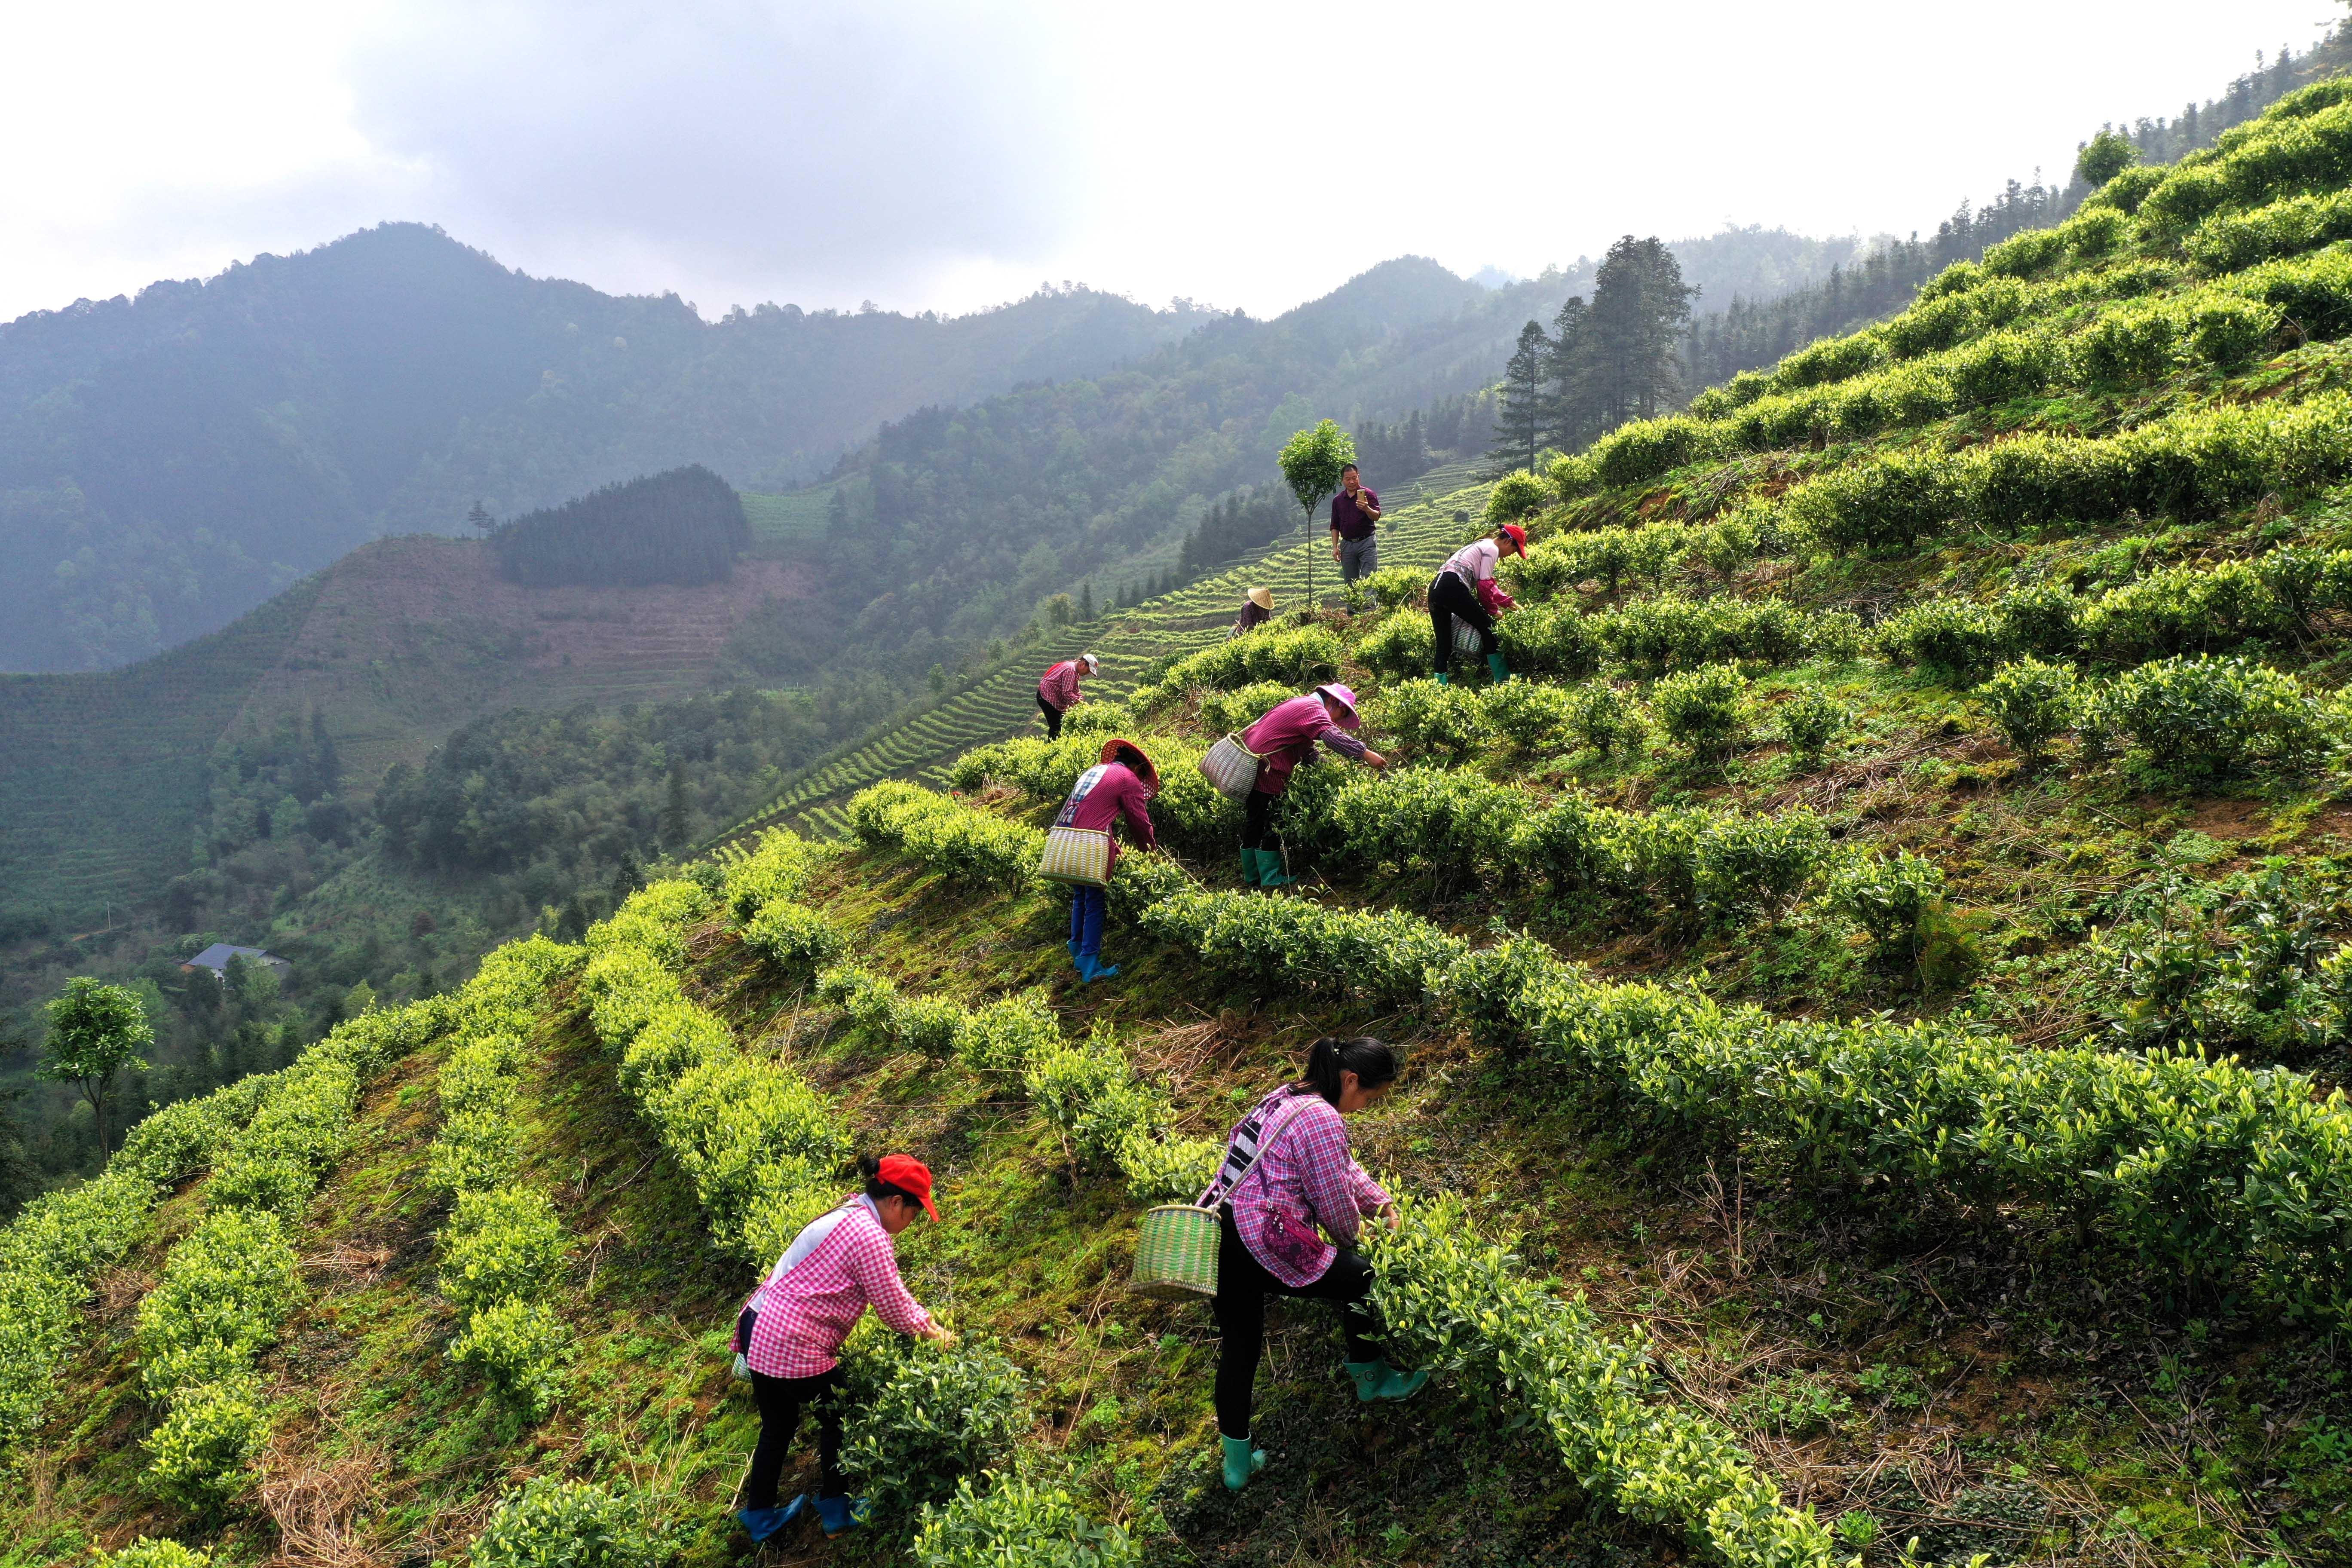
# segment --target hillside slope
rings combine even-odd
[[[763,608],[812,602],[807,571],[758,554],[740,563],[730,581],[704,586],[527,588],[503,581],[479,542],[412,535],[366,545],[217,634],[123,669],[69,676],[0,676],[0,882],[9,890],[0,908],[38,913],[51,925],[94,924],[104,905],[143,900],[190,865],[191,844],[210,813],[215,747],[236,735],[267,736],[281,720],[324,722],[345,770],[339,792],[362,798],[394,761],[415,761],[460,724],[514,707],[549,710],[678,698],[708,690],[737,629]]]

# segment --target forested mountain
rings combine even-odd
[[[31,314],[0,328],[0,669],[84,669],[125,663],[211,630],[361,542],[386,532],[458,531],[477,503],[499,516],[564,501],[599,485],[697,461],[749,488],[777,488],[805,479],[887,417],[934,400],[964,400],[1027,381],[1087,374],[1148,352],[1200,319],[1189,307],[1159,311],[1087,289],[1045,292],[1001,310],[952,319],[764,306],[707,323],[677,296],[615,298],[577,283],[526,277],[433,229],[404,223],[376,227],[291,257],[264,256],[204,282],[160,282],[138,295]]]

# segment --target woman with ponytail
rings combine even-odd
[[[952,1343],[953,1338],[906,1289],[898,1269],[892,1238],[921,1215],[937,1220],[929,1168],[907,1154],[861,1158],[864,1191],[804,1226],[739,1314],[735,1346],[747,1368],[762,1423],[738,1516],[757,1545],[813,1510],[828,1537],[868,1521],[867,1500],[848,1497],[839,1461],[843,1432],[841,1346],[869,1306],[888,1327],[903,1334]],[[783,1459],[804,1409],[814,1410],[818,1421],[820,1489],[780,1508],[775,1501]]]
[[[1263,1346],[1265,1296],[1271,1294],[1329,1300],[1339,1308],[1345,1346],[1344,1366],[1362,1401],[1407,1399],[1427,1381],[1427,1372],[1405,1373],[1389,1364],[1379,1339],[1383,1328],[1367,1300],[1372,1279],[1370,1264],[1353,1248],[1365,1217],[1399,1223],[1393,1200],[1353,1159],[1343,1119],[1382,1098],[1397,1076],[1396,1054],[1378,1038],[1326,1037],[1313,1043],[1304,1077],[1274,1091],[1233,1130],[1224,1163],[1201,1202],[1218,1204],[1222,1230],[1213,1310],[1223,1337],[1214,1392],[1227,1488],[1239,1491],[1267,1460],[1249,1436],[1254,1383]]]

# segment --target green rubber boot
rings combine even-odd
[[[1410,1397],[1425,1384],[1430,1375],[1427,1371],[1405,1373],[1389,1365],[1383,1359],[1360,1363],[1343,1363],[1343,1367],[1355,1384],[1360,1401],[1367,1403],[1381,1400],[1402,1400]]]
[[[1442,686],[1450,685],[1449,672],[1440,670],[1434,674],[1433,679],[1436,684]]]
[[[1258,851],[1250,847],[1244,847],[1240,850],[1243,887],[1255,888],[1260,886]]]
[[[1297,879],[1286,872],[1280,851],[1257,850],[1260,868],[1260,886],[1272,889],[1294,884]]]
[[[1230,1490],[1239,1491],[1244,1488],[1252,1477],[1265,1468],[1268,1461],[1265,1451],[1253,1448],[1251,1439],[1222,1436],[1223,1482]]]
[[[1498,684],[1507,681],[1511,677],[1502,654],[1497,652],[1486,656],[1486,663],[1493,680]]]

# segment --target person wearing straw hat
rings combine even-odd
[[[1433,580],[1427,597],[1435,644],[1433,678],[1438,684],[1449,684],[1454,645],[1454,621],[1459,617],[1475,628],[1491,677],[1498,683],[1508,679],[1508,670],[1497,646],[1493,616],[1482,600],[1481,588],[1494,582],[1501,555],[1506,549],[1526,556],[1527,531],[1514,522],[1498,525],[1492,536],[1473,542],[1451,556]]]
[[[1053,825],[1104,833],[1109,843],[1105,875],[1115,869],[1118,852],[1115,826],[1123,816],[1130,835],[1146,851],[1157,846],[1147,805],[1160,786],[1155,766],[1140,747],[1124,738],[1113,737],[1104,742],[1098,763],[1079,775]],[[1084,984],[1118,975],[1118,968],[1099,962],[1108,900],[1106,887],[1073,883],[1068,950]]]
[[[869,1306],[887,1326],[901,1333],[952,1344],[954,1337],[909,1294],[898,1275],[892,1238],[921,1215],[937,1221],[929,1169],[907,1153],[861,1158],[864,1190],[804,1226],[740,1311],[735,1345],[747,1368],[762,1423],[737,1516],[757,1545],[812,1510],[828,1536],[867,1523],[871,1514],[866,1500],[849,1498],[840,1465],[844,1379],[837,1359],[843,1343]],[[783,1459],[804,1409],[814,1411],[818,1420],[819,1490],[779,1508],[775,1501]]]
[[[1045,722],[1049,740],[1058,740],[1066,710],[1086,700],[1078,685],[1083,675],[1092,675],[1099,667],[1099,658],[1089,650],[1075,659],[1060,661],[1049,667],[1039,680],[1037,702]]]
[[[1214,1395],[1226,1487],[1239,1491],[1267,1462],[1250,1437],[1254,1384],[1263,1345],[1265,1297],[1270,1294],[1329,1300],[1339,1308],[1345,1347],[1343,1366],[1362,1402],[1408,1399],[1429,1380],[1427,1371],[1402,1372],[1386,1360],[1380,1318],[1368,1302],[1373,1271],[1355,1248],[1363,1219],[1379,1219],[1393,1229],[1400,1222],[1393,1198],[1353,1159],[1344,1120],[1385,1096],[1397,1076],[1397,1057],[1390,1046],[1373,1037],[1325,1037],[1314,1041],[1302,1079],[1277,1089],[1232,1130],[1225,1162],[1200,1202],[1218,1209],[1220,1237],[1213,1312],[1222,1337]]]
[[[1227,637],[1228,641],[1245,634],[1271,619],[1274,608],[1274,599],[1270,589],[1264,586],[1254,586],[1248,590],[1242,608]]]
[[[1360,726],[1355,692],[1345,684],[1328,683],[1276,706],[1254,723],[1243,737],[1242,745],[1262,759],[1255,784],[1245,801],[1242,854],[1244,885],[1275,889],[1296,881],[1285,872],[1278,840],[1271,823],[1274,805],[1286,790],[1291,772],[1310,756],[1318,742],[1342,757],[1382,770],[1388,762],[1353,734]]]

